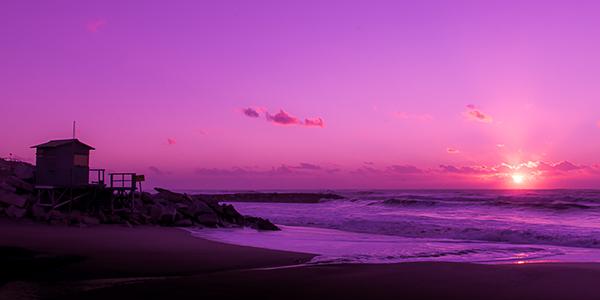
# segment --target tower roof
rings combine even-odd
[[[72,144],[73,142],[74,141],[79,144],[90,149],[91,150],[95,150],[95,148],[83,143],[77,139],[63,139],[61,140],[52,140],[48,142],[41,144],[33,146],[30,147],[33,148],[55,148],[60,146]]]

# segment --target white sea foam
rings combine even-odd
[[[269,219],[285,229],[280,232],[257,232],[249,229],[208,230],[201,230],[197,233],[209,238],[231,243],[261,247],[322,254],[313,262],[388,262],[426,260],[442,260],[484,262],[549,259],[563,261],[597,261],[600,248],[600,190],[505,191],[499,190],[403,191],[374,191],[336,191],[348,199],[309,204],[297,203],[232,203],[240,213]]]

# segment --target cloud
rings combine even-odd
[[[253,172],[246,171],[238,167],[234,167],[230,170],[220,169],[214,168],[210,169],[206,168],[196,168],[195,174],[200,175],[212,177],[222,177],[237,176],[244,175],[250,173],[255,173]]]
[[[322,118],[318,117],[317,119],[305,119],[304,121],[304,125],[307,127],[317,127],[326,128],[326,126]]]
[[[447,152],[450,153],[454,154],[459,153],[460,153],[460,151],[452,148],[446,148]]]
[[[259,116],[259,111],[257,109],[253,108],[247,108],[243,107],[242,110],[243,113],[247,116],[254,118],[258,118]]]
[[[241,111],[237,109],[233,109],[234,113],[242,113],[248,117],[257,118],[261,116],[259,115],[263,113],[268,123],[279,125],[290,126],[296,126],[317,127],[326,128],[326,125],[324,121],[321,117],[313,118],[305,118],[303,122],[299,118],[288,113],[284,109],[279,109],[277,113],[273,114],[269,114],[268,110],[265,108],[260,108],[254,105],[250,108],[243,107]]]
[[[577,166],[571,162],[567,161],[561,161],[561,162],[553,164],[549,164],[544,162],[538,162],[536,166],[537,171],[538,170],[545,171],[553,171],[568,172],[568,171],[584,169],[585,168],[583,165]]]
[[[289,114],[282,109],[279,109],[278,113],[277,113],[273,115],[269,115],[267,111],[266,116],[267,121],[277,124],[282,125],[302,125],[302,122],[296,117]]]
[[[104,19],[100,17],[98,21],[94,20],[92,20],[86,24],[86,27],[90,30],[94,32],[98,32],[98,27],[102,25],[106,25],[106,23]]]
[[[420,169],[415,166],[407,164],[405,165],[396,165],[388,166],[387,169],[388,170],[395,173],[410,174],[419,173],[423,173],[423,170]]]
[[[376,107],[375,105],[373,108],[373,111],[377,111],[378,109],[377,105]]]
[[[597,121],[597,126],[600,127],[600,121]]]
[[[168,144],[170,146],[175,145],[177,142],[174,140],[170,138],[167,138]]]
[[[490,171],[484,166],[472,166],[474,167],[465,166],[455,167],[450,165],[446,165],[440,164],[439,167],[441,172],[444,173],[468,174],[488,174]]]
[[[493,121],[491,116],[487,115],[486,115],[477,108],[472,104],[467,105],[468,109],[462,113],[466,118],[463,120],[467,121],[471,121],[474,120],[486,123],[490,123]]]
[[[410,114],[408,115],[404,112],[400,113],[397,111],[395,111],[394,114],[399,117],[402,118],[406,119],[409,118],[417,119],[421,121],[425,121],[427,119],[433,119],[433,117],[431,115],[427,114],[420,115]]]
[[[375,164],[373,162],[369,162],[365,161],[365,162],[362,163],[364,164],[371,165]]]
[[[505,145],[503,144],[497,144],[498,147],[505,147]]]
[[[300,163],[300,166],[295,167],[291,167],[291,168],[296,169],[315,170],[320,170],[323,168],[318,165],[316,165],[305,163]]]
[[[380,170],[369,167],[363,166],[361,168],[357,169],[355,170],[357,171],[351,171],[348,173],[358,175],[365,175],[363,176],[370,175],[380,175],[385,173],[385,171]]]
[[[164,172],[157,168],[158,167],[153,166],[149,166],[148,169],[153,172],[157,175],[173,174],[171,173],[173,172]]]
[[[329,169],[325,171],[329,174],[335,174],[337,172],[341,172],[341,169],[339,168],[335,168],[333,169]]]

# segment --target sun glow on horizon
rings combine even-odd
[[[522,181],[522,176],[518,175],[514,175],[512,176],[516,184],[517,183],[521,183]]]

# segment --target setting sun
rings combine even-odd
[[[512,176],[515,182],[518,183],[522,182],[522,177],[519,175],[514,175]]]

